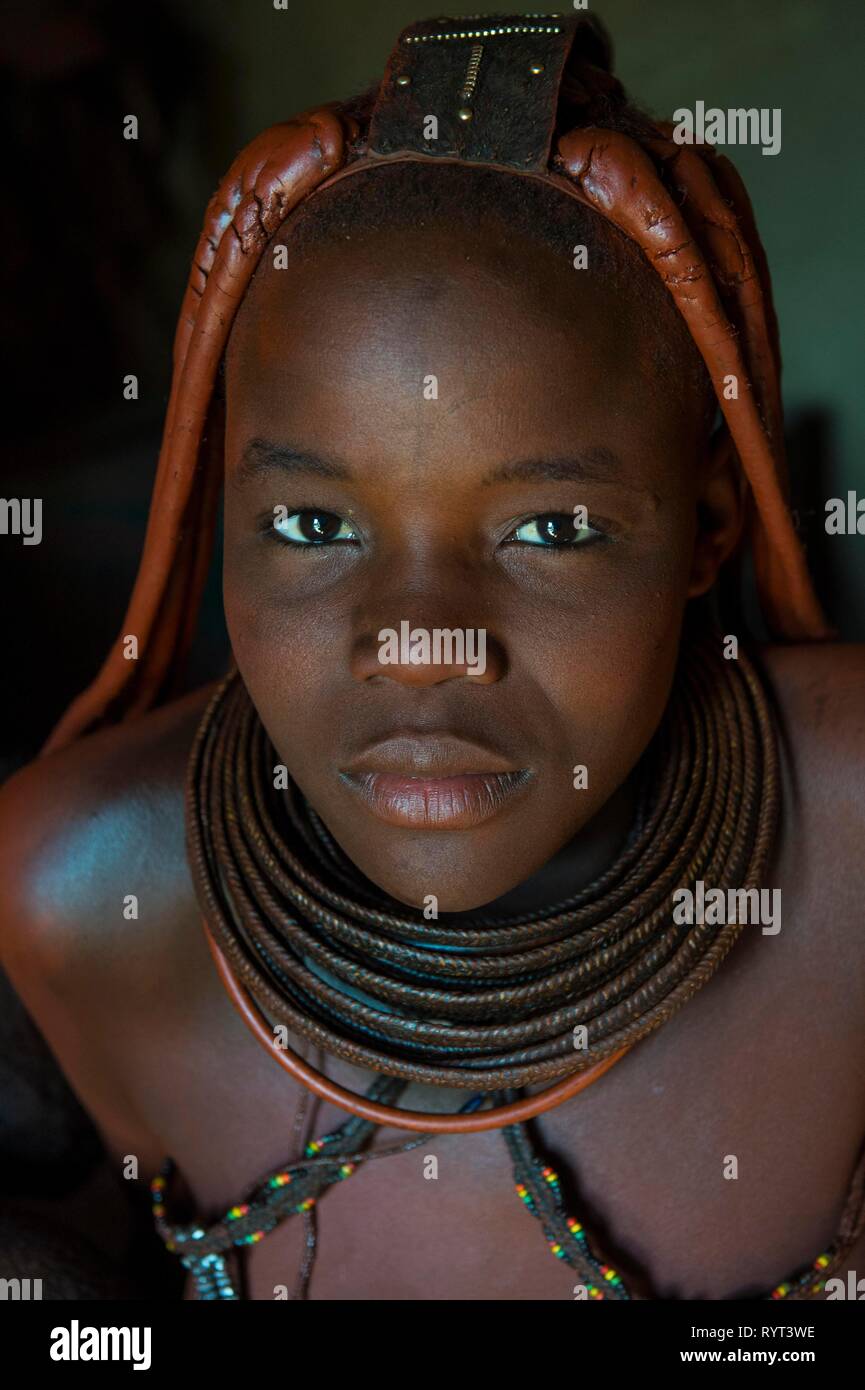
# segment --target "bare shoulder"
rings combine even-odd
[[[865,643],[817,643],[764,647],[760,657],[774,693],[783,737],[796,775],[798,790],[837,808],[842,796],[848,812],[853,810],[862,818],[865,814],[865,692]]]
[[[865,645],[832,643],[767,648],[762,658],[777,711],[784,772],[781,828],[773,881],[782,885],[791,930],[785,933],[794,969],[788,988],[804,990],[812,1010],[814,981],[833,1000],[832,1027],[846,1027],[860,1051],[865,1004],[865,952],[862,948],[861,879],[865,810]]]
[[[6,888],[0,913],[0,959],[16,983],[36,971],[56,977],[106,963],[121,951],[134,906],[127,900],[144,897],[148,912],[140,915],[141,929],[159,930],[173,899],[187,891],[183,833],[183,794],[186,758],[199,720],[213,687],[204,688],[127,724],[107,728],[32,763],[13,775],[0,790],[0,873]]]
[[[859,728],[865,730],[865,713],[862,706],[862,696],[865,689],[865,643],[817,642],[765,646],[760,649],[761,659],[781,698],[799,707],[803,713],[807,707],[813,720],[819,724],[831,709],[848,708],[851,713],[859,712]]]
[[[196,911],[184,851],[184,790],[186,757],[211,690],[204,689],[127,724],[106,729],[25,767],[0,788],[0,962],[83,1105],[118,1152],[156,1153],[159,1141],[140,1098],[147,1090],[129,1079],[150,1074],[154,1032],[179,1007],[178,996],[201,971],[193,956],[199,935],[183,929]]]

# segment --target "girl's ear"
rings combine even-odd
[[[687,597],[697,597],[707,592],[716,581],[720,568],[737,546],[744,526],[747,484],[729,433],[722,425],[713,434],[707,447],[706,458],[702,461],[697,499],[697,531]]]

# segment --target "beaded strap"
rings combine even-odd
[[[303,1158],[269,1174],[254,1187],[245,1201],[231,1206],[220,1219],[208,1227],[196,1222],[184,1224],[171,1221],[167,1207],[168,1186],[177,1168],[172,1158],[166,1158],[150,1185],[154,1223],[166,1249],[177,1255],[193,1277],[199,1300],[240,1299],[230,1278],[225,1257],[231,1248],[255,1245],[291,1215],[310,1213],[322,1192],[351,1175],[361,1163],[410,1150],[434,1137],[423,1133],[404,1144],[370,1152],[358,1147],[347,1154],[344,1148],[366,1143],[378,1126],[353,1115],[338,1128],[306,1144]],[[367,1091],[369,1098],[386,1102],[396,1100],[406,1084],[391,1077],[377,1077]],[[478,1092],[460,1108],[467,1112],[477,1108],[486,1098]]]
[[[378,1126],[353,1116],[337,1128],[306,1144],[303,1159],[273,1172],[256,1185],[246,1200],[229,1208],[221,1220],[208,1227],[195,1222],[183,1226],[169,1221],[166,1206],[167,1188],[176,1166],[169,1157],[151,1183],[154,1219],[159,1236],[193,1276],[199,1300],[240,1299],[227,1270],[226,1255],[231,1248],[255,1245],[287,1217],[311,1212],[323,1191],[352,1175],[363,1162],[414,1149],[434,1136],[424,1133],[405,1143],[369,1153],[361,1149],[345,1154],[345,1146],[368,1140]],[[516,1193],[530,1214],[540,1222],[551,1254],[580,1274],[588,1300],[630,1301],[633,1297],[620,1273],[595,1255],[586,1227],[564,1208],[559,1174],[534,1150],[527,1126],[518,1123],[500,1130],[513,1162]],[[795,1300],[811,1298],[824,1290],[828,1278],[844,1259],[865,1220],[865,1150],[858,1163],[837,1239],[809,1265],[759,1297],[763,1300]],[[406,1084],[393,1078],[377,1077],[367,1093],[373,1099],[395,1100]],[[461,1109],[476,1109],[486,1097],[478,1092]],[[512,1091],[494,1097],[500,1102],[512,1098]]]
[[[515,1183],[517,1194],[530,1213],[541,1221],[552,1254],[584,1275],[587,1298],[593,1300],[613,1299],[628,1300],[632,1298],[620,1274],[611,1266],[603,1263],[593,1255],[586,1230],[580,1222],[566,1212],[562,1201],[560,1178],[553,1168],[542,1160],[531,1156],[531,1171],[534,1181],[529,1185],[522,1174]],[[829,1275],[847,1252],[837,1240],[828,1250],[820,1253],[809,1267],[776,1286],[769,1293],[759,1296],[764,1300],[790,1299],[797,1296],[812,1297],[824,1289]],[[508,1131],[503,1131],[509,1146],[513,1142]],[[547,1202],[539,1199],[539,1191],[548,1194]],[[517,1125],[514,1130],[525,1128]]]

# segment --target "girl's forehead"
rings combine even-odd
[[[478,427],[515,429],[544,415],[549,427],[569,432],[589,421],[596,428],[620,426],[626,412],[666,436],[682,411],[674,383],[659,381],[653,362],[658,325],[645,325],[633,297],[601,275],[578,271],[554,252],[500,239],[500,232],[448,235],[448,230],[431,224],[400,237],[391,232],[333,244],[280,268],[266,256],[238,316],[229,349],[227,379],[229,410],[236,424],[256,433],[261,419],[293,435],[300,428],[358,438],[387,420],[391,429],[439,429],[442,423],[470,434]]]
[[[578,353],[590,337],[598,353],[613,344],[620,353],[636,342],[639,310],[634,298],[601,274],[585,274],[553,250],[528,245],[494,224],[468,232],[432,224],[398,233],[393,230],[323,244],[318,250],[293,261],[290,243],[274,247],[272,256],[265,255],[236,318],[229,345],[228,362],[242,374],[243,365],[303,357],[313,343],[316,351],[349,354],[358,341],[398,350],[411,359],[426,352],[446,353],[450,337],[453,347],[469,347],[479,359],[493,350],[524,357],[524,334],[535,340],[536,350],[553,334],[559,351],[571,344]]]
[[[234,368],[228,377],[227,461],[230,473],[242,466],[250,441],[259,440],[348,464],[352,482],[429,487],[481,485],[487,474],[513,459],[564,458],[603,448],[625,460],[624,480],[658,490],[677,471],[691,440],[668,400],[642,366],[633,323],[618,323],[609,296],[596,295],[586,281],[567,304],[562,293],[540,302],[527,281],[504,281],[496,269],[476,275],[474,265],[458,260],[455,275],[430,279],[418,261],[397,267],[382,260],[365,275],[336,282],[324,273],[284,282],[235,344]]]

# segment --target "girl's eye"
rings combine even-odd
[[[357,541],[358,537],[348,521],[335,514],[325,511],[313,509],[303,509],[289,514],[284,517],[280,516],[273,519],[273,531],[285,542],[301,546],[318,546],[339,542]]]
[[[549,513],[540,515],[520,524],[507,538],[508,541],[515,541],[538,546],[561,548],[581,544],[596,538],[602,538],[603,533],[591,526],[578,526],[574,515],[567,513]]]

